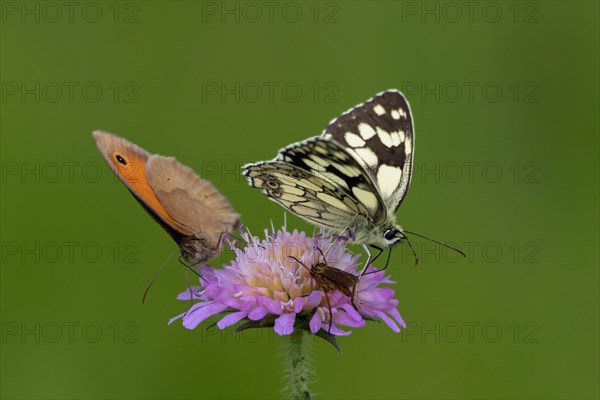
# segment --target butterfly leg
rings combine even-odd
[[[388,266],[391,258],[391,253],[392,249],[393,248],[389,247],[388,254],[385,265],[381,270],[385,270]]]
[[[359,275],[357,285],[361,284],[360,283],[361,278],[366,274],[366,271],[369,265],[373,262],[382,254],[383,250],[383,249],[377,246],[370,244],[372,245],[368,245],[364,243],[362,245],[364,249],[368,256],[365,264]],[[373,257],[369,248],[369,246],[375,248],[379,252]],[[362,304],[360,297],[357,292],[356,298],[357,298],[359,304]]]
[[[188,265],[186,262],[187,260],[182,256],[181,255],[178,259],[179,263],[183,265],[186,269],[190,271],[199,277],[204,281],[207,282],[205,278],[193,268],[201,263],[201,261],[198,261],[192,264]]]
[[[384,267],[380,269],[376,269],[375,271],[368,272],[364,272],[363,275],[367,275],[373,273],[374,273],[385,270],[388,266],[391,258],[391,253],[392,249],[390,246],[388,253],[387,259]],[[371,264],[372,263],[382,254],[384,250],[376,246],[372,245],[371,246],[375,248],[380,252],[371,260]]]
[[[371,259],[372,256],[369,248],[367,244],[363,243],[362,246],[365,251],[367,255],[367,260],[364,266],[359,275],[359,281],[364,274],[367,268],[370,263]]]
[[[374,248],[374,249],[378,250],[378,252],[376,256],[371,259],[371,264],[373,264],[380,256],[383,253],[384,249],[382,248],[371,244],[370,247]],[[386,265],[387,267],[387,264]]]
[[[369,248],[367,244],[363,243],[362,246],[363,248],[367,254],[367,260],[365,264],[358,277],[358,280],[357,285],[360,284],[360,281],[371,261],[372,256]],[[356,298],[359,304],[362,304],[362,301],[360,300],[360,296],[357,294]]]
[[[193,292],[191,283],[189,279],[189,271],[187,268],[185,271],[184,269],[184,274],[190,297],[190,309],[194,304],[193,300],[194,298],[194,294]]]
[[[189,280],[189,271],[193,272],[196,275],[205,282],[209,282],[193,268],[201,263],[201,261],[198,261],[189,265],[185,262],[188,261],[181,255],[178,259],[179,262],[186,267],[185,271],[185,278],[188,288],[190,296],[190,307],[189,311],[194,304],[194,296],[195,294],[192,289],[192,286]]]
[[[379,258],[383,251],[383,249],[377,246],[373,245],[368,245],[364,243],[362,245],[366,252],[368,256],[367,260],[359,276],[359,279],[364,275],[369,265]],[[379,251],[378,252],[374,257],[373,257],[370,251],[369,246]]]
[[[388,253],[388,254],[384,268],[378,269],[373,270],[375,271],[365,272],[364,275],[368,275],[369,274],[374,273],[385,270],[388,267],[391,256],[391,253],[392,249],[390,246]],[[376,248],[381,251],[378,254],[372,261],[373,262],[382,254],[383,250],[383,249],[380,248],[375,246],[371,246]]]

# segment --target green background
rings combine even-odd
[[[1,281],[1,394],[3,398],[278,398],[284,382],[281,351],[286,341],[269,331],[234,336],[232,331],[185,330],[179,323],[167,327],[167,320],[188,308],[174,297],[187,286],[181,267],[171,260],[142,306],[140,297],[156,269],[177,247],[141,209],[104,164],[89,133],[98,128],[122,135],[152,152],[174,156],[216,184],[255,232],[283,221],[283,209],[248,187],[237,171],[243,163],[272,158],[280,147],[320,133],[330,119],[386,88],[404,89],[416,120],[416,169],[410,192],[397,215],[403,227],[460,245],[470,256],[465,260],[415,239],[422,261],[415,269],[405,248],[395,250],[390,270],[409,331],[397,335],[383,324],[371,324],[340,340],[344,354],[319,341],[312,351],[318,378],[311,388],[323,398],[599,398],[598,299],[598,130],[599,8],[597,2],[479,2],[470,4],[427,2],[279,2],[271,17],[263,3],[161,2],[76,2],[72,13],[59,1],[60,12],[42,2],[2,2],[1,60],[2,254]],[[295,217],[287,216],[290,227],[312,229]]]

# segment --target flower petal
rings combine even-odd
[[[294,306],[293,310],[296,314],[301,312],[306,302],[306,298],[304,297],[299,297],[294,300]]]
[[[356,321],[359,321],[363,319],[362,317],[356,309],[350,304],[345,304],[340,307],[345,310],[349,317]]]
[[[183,326],[188,329],[193,329],[203,321],[208,318],[221,312],[229,307],[227,305],[221,304],[214,302],[208,302],[204,303],[198,303],[191,307],[183,318]]]
[[[321,329],[322,323],[321,317],[319,312],[316,312],[312,317],[309,323],[309,327],[311,332],[314,334],[318,332]]]
[[[361,327],[365,325],[365,321],[361,318],[357,320],[348,315],[347,313],[343,312],[336,312],[333,317],[334,323],[346,326],[355,327]]]
[[[238,322],[247,316],[246,312],[240,311],[242,312],[236,312],[229,314],[223,318],[219,321],[218,320],[217,326],[219,329],[223,329]]]
[[[380,318],[395,332],[398,333],[400,332],[400,329],[396,323],[383,312],[378,312],[377,315]]]
[[[296,313],[285,313],[287,314],[282,314],[275,320],[274,331],[281,336],[287,335],[291,334],[294,330],[294,325],[296,317]]]
[[[172,318],[168,321],[168,325],[169,325],[175,321],[183,317],[187,313],[181,313],[183,314],[179,314],[179,315]]]
[[[248,314],[248,318],[251,320],[256,321],[262,319],[268,312],[267,308],[261,307],[254,307]]]
[[[263,296],[262,295],[259,302],[267,309],[269,313],[276,315],[278,315],[282,313],[282,306],[280,301],[273,300]]]
[[[177,297],[178,300],[187,300],[196,299],[200,297],[200,293],[203,288],[199,286],[195,286],[190,288],[189,288],[179,294]]]
[[[209,283],[205,290],[206,297],[211,299],[227,305],[230,307],[239,309],[243,307],[244,301],[238,297],[235,296],[231,288],[227,288],[223,285],[218,283]]]
[[[319,305],[321,301],[323,296],[323,292],[317,290],[310,293],[305,299],[304,308],[309,308],[311,309],[318,306]]]
[[[394,308],[388,311],[388,312],[402,327],[406,329],[406,324],[402,317],[396,308]]]
[[[332,324],[330,331],[329,329],[329,325],[327,324],[324,325],[323,328],[325,330],[330,332],[327,332],[337,336],[347,336],[351,334],[353,332],[351,331],[345,331],[340,329],[334,324]]]
[[[209,317],[224,311],[229,312],[218,321],[217,326],[222,329],[237,323],[244,318],[255,321],[268,323],[276,318],[274,329],[280,336],[292,333],[296,317],[307,321],[311,332],[318,333],[329,329],[329,318],[333,317],[331,333],[335,335],[347,335],[352,332],[342,330],[340,326],[357,327],[364,326],[368,315],[380,319],[396,332],[406,325],[397,309],[398,303],[394,289],[381,286],[393,283],[383,270],[378,271],[371,265],[367,271],[372,272],[362,278],[358,296],[361,300],[357,310],[352,306],[350,297],[337,290],[328,293],[325,303],[323,288],[316,289],[316,283],[308,271],[297,262],[291,262],[288,256],[293,245],[293,255],[308,267],[323,259],[316,249],[329,249],[327,256],[328,266],[357,275],[359,266],[359,255],[353,255],[347,250],[344,238],[337,238],[330,235],[316,234],[311,237],[300,231],[287,232],[285,228],[276,231],[266,230],[264,240],[247,233],[241,233],[247,239],[245,248],[234,247],[236,258],[219,270],[205,265],[196,269],[204,276],[199,285],[178,295],[179,300],[200,300],[185,313],[172,318],[169,323],[182,319],[184,327],[192,329]],[[326,304],[332,308],[332,314]]]

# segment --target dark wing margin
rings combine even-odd
[[[377,186],[388,210],[395,212],[406,195],[411,180],[414,151],[414,127],[410,107],[405,97],[399,90],[388,90],[377,95],[365,102],[353,108],[331,121],[322,134],[324,138],[333,139],[345,147],[364,166]]]

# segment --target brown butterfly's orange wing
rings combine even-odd
[[[194,237],[202,239],[206,253],[216,252],[220,249],[221,241],[223,234],[232,232],[239,222],[240,216],[234,210],[227,198],[220,194],[210,182],[202,179],[190,168],[179,163],[175,158],[152,155],[146,165],[146,175],[149,183],[161,203],[173,219],[190,231],[194,233]],[[213,258],[208,253],[208,259]]]
[[[193,233],[173,218],[160,201],[147,179],[147,162],[153,156],[140,147],[120,137],[107,132],[95,131],[93,135],[98,148],[108,165],[145,209],[176,241],[182,236],[188,236]]]

